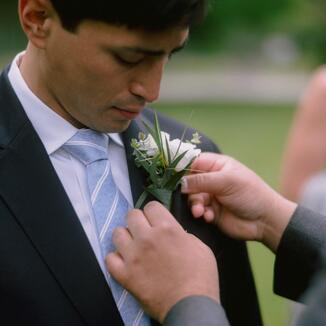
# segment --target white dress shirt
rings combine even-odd
[[[18,66],[19,59],[25,53],[19,53],[13,61],[8,76],[11,84],[28,117],[40,138],[59,177],[86,234],[97,259],[106,278],[108,281],[108,277],[97,234],[96,223],[94,219],[87,183],[86,170],[85,166],[61,147],[79,130],[72,125],[60,116],[44,103],[31,91],[22,76]],[[128,170],[124,145],[119,134],[109,134],[109,157],[115,182],[129,203],[133,208],[133,201],[132,197]]]

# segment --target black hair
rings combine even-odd
[[[156,31],[168,29],[170,27],[181,26],[190,27],[201,22],[206,15],[207,7],[207,0],[88,0],[50,0],[60,19],[63,27],[70,31],[75,31],[79,24],[85,20],[101,21],[110,24],[125,26],[132,29],[142,29],[148,31]]]

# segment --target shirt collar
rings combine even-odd
[[[24,52],[22,52],[15,57],[11,65],[8,75],[9,80],[28,117],[40,138],[48,154],[51,155],[69,140],[78,130],[49,107],[34,94],[28,86],[22,76],[18,66],[19,61]],[[108,133],[108,135],[113,142],[122,147],[124,147],[120,134],[116,133]]]

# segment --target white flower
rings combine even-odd
[[[148,134],[147,138],[141,139],[140,139],[138,143],[139,147],[139,150],[144,151],[145,151],[147,156],[152,157],[153,157],[158,153],[159,149],[152,135]],[[164,132],[161,131],[161,138],[163,145],[165,155],[167,155],[166,144],[166,140],[169,144],[170,140],[170,136],[168,133]]]
[[[181,142],[181,140],[177,138],[173,140],[170,140],[170,134],[161,131],[161,137],[164,155],[167,160],[169,158],[167,147],[169,148],[170,156],[172,162],[180,155],[186,152],[184,156],[177,165],[175,169],[178,173],[179,172],[186,168],[192,160],[198,156],[202,152],[194,144],[187,142]],[[147,137],[138,141],[138,149],[145,152],[147,157],[153,157],[158,154],[159,149],[152,135],[150,133]]]
[[[147,156],[152,157],[154,157],[158,152],[158,147],[153,137],[149,134],[144,140],[141,140],[138,142],[139,146],[139,150],[144,151],[145,151]]]
[[[177,157],[185,152],[187,153],[184,156],[180,161],[175,168],[176,171],[179,172],[185,169],[193,159],[197,157],[201,152],[201,150],[195,147],[197,146],[191,143],[181,142],[181,140],[177,138],[171,141],[169,141],[169,148],[171,160],[174,161]],[[165,149],[164,147],[165,153],[166,156],[167,154],[166,147]]]
[[[172,198],[173,193],[181,182],[181,178],[187,173],[186,169],[191,163],[202,151],[195,146],[201,142],[198,133],[193,134],[192,140],[183,142],[179,139],[170,140],[170,134],[161,131],[156,113],[154,111],[155,119],[154,129],[144,123],[149,134],[146,136],[143,132],[139,133],[138,139],[131,139],[131,146],[134,150],[133,154],[135,157],[135,163],[137,167],[142,167],[147,171],[149,184],[144,190],[134,206],[139,209],[143,204],[148,195],[151,195],[162,203],[169,209],[171,209]]]

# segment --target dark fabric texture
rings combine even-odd
[[[274,289],[275,293],[287,298],[297,301],[302,301],[302,296],[304,292],[309,286],[314,273],[321,268],[320,256],[320,252],[326,245],[326,217],[302,207],[298,206],[289,224],[286,229],[282,238],[276,255],[276,259],[274,269]]]
[[[68,326],[91,325],[95,326],[122,325],[122,321],[118,312],[111,293],[80,223],[41,141],[27,117],[9,83],[6,70],[0,77],[0,325],[18,325],[29,324],[35,326]],[[173,214],[188,232],[193,233],[211,247],[218,261],[221,286],[221,299],[227,315],[232,325],[262,325],[255,287],[245,244],[224,236],[213,227],[191,217],[186,198],[177,190],[174,195]],[[139,119],[132,122],[127,131],[122,134],[126,148],[127,160],[133,197],[136,202],[146,183],[146,175],[135,166],[130,145],[130,139],[137,137],[143,126]],[[162,130],[171,133],[172,138],[181,136],[185,126],[163,116],[159,116]],[[217,151],[216,146],[208,139],[203,137],[202,149],[208,151]],[[153,111],[145,110],[143,118],[153,122]],[[189,129],[187,137],[193,132]]]
[[[323,258],[323,267],[316,275],[311,283],[311,285],[308,290],[304,295],[302,301],[306,303],[307,307],[298,318],[297,326],[315,326],[326,325],[326,255]]]
[[[229,326],[223,307],[213,300],[207,297],[201,296],[191,296],[179,301],[176,305],[171,308],[166,317],[163,323],[164,326],[178,326],[182,325],[191,326]]]

